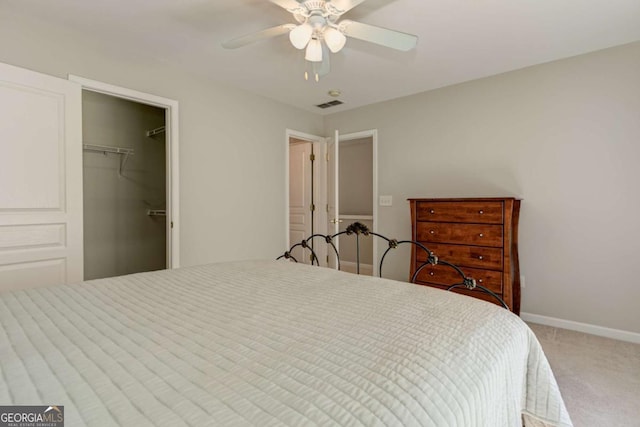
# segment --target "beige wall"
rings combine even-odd
[[[91,44],[90,35],[72,33],[43,21],[32,21],[22,16],[4,16],[0,10],[0,61],[63,78],[73,74],[178,100],[180,104],[180,148],[181,264],[186,265],[245,258],[268,258],[281,252],[285,246],[284,184],[285,176],[285,129],[290,128],[313,134],[322,133],[322,117],[189,74],[168,61],[158,62],[143,59],[144,52],[134,55],[104,50],[102,46]]]
[[[640,249],[640,97],[640,43],[627,45],[525,69],[329,116],[325,122],[325,133],[337,128],[343,134],[377,127],[379,138],[379,193],[394,195],[394,207],[379,209],[379,231],[400,238],[410,238],[409,197],[519,196],[523,198],[520,228],[520,250],[521,268],[526,280],[522,304],[522,311],[636,332],[640,332],[640,264],[637,260]],[[408,257],[393,257],[394,276],[405,279],[408,273]]]
[[[152,137],[146,137],[146,131],[165,125],[165,113],[163,109],[137,103],[93,92],[83,91],[82,107],[83,139],[86,144],[122,147],[135,149],[134,155],[128,157],[120,176],[120,155],[88,151],[83,152],[83,170],[84,278],[87,280],[166,268],[166,218],[161,216],[147,216],[147,209],[166,209],[165,160],[165,139],[163,134]]]
[[[373,159],[373,147],[372,138],[364,138],[356,140],[341,141],[339,147],[339,175],[340,179],[339,188],[339,209],[341,215],[372,215],[373,209],[373,169],[372,165]]]

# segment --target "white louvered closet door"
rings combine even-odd
[[[0,63],[0,291],[83,281],[82,200],[81,86],[76,83],[12,66]]]

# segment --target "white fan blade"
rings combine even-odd
[[[295,10],[300,8],[301,6],[299,2],[295,0],[269,0],[270,2],[275,4],[289,11]]]
[[[387,47],[402,51],[408,51],[416,47],[418,39],[417,36],[392,30],[370,25],[348,20],[342,20],[339,24],[345,35],[361,40],[378,44]]]
[[[227,49],[234,49],[265,39],[274,37],[288,33],[296,26],[292,24],[285,24],[267,29],[261,31],[236,38],[222,43],[222,46]]]
[[[357,6],[367,0],[330,0],[330,5],[337,13],[339,10],[339,15],[343,14]]]

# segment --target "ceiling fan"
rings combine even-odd
[[[329,73],[329,51],[336,54],[346,45],[347,36],[402,51],[407,51],[416,47],[418,36],[348,20],[339,20],[341,16],[366,0],[268,0],[292,13],[298,24],[284,24],[240,37],[222,43],[223,48],[234,49],[262,40],[282,35],[288,33],[290,40],[294,47],[301,50],[305,49],[305,59],[309,65],[305,73],[305,80],[311,74],[317,82],[320,76]]]

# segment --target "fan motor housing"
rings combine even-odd
[[[325,7],[326,1],[322,0],[309,0],[302,3],[302,5],[310,12],[317,11],[321,11],[321,12],[325,10]]]

